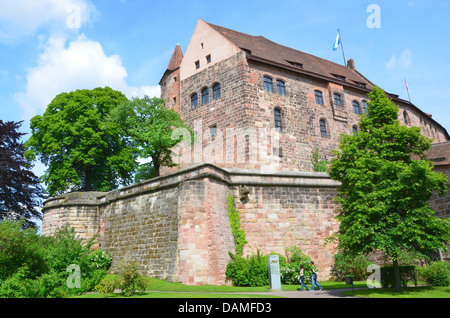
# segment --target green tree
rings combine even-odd
[[[141,171],[143,175],[155,175],[156,177],[160,175],[160,166],[172,167],[176,165],[172,159],[172,148],[176,146],[183,138],[172,139],[172,131],[177,128],[183,128],[188,129],[185,125],[179,114],[173,110],[166,108],[162,99],[145,96],[144,98],[134,98],[130,101],[125,101],[111,112],[109,119],[111,125],[119,127],[124,135],[139,151],[141,158],[151,158],[152,164],[147,166]],[[145,171],[150,171],[150,174],[146,174]]]
[[[121,137],[119,127],[106,124],[105,120],[112,109],[128,100],[123,94],[108,87],[89,90],[77,90],[73,92],[60,94],[50,103],[42,116],[36,116],[31,119],[31,125],[32,135],[25,145],[27,149],[25,154],[28,160],[32,161],[38,158],[48,167],[43,177],[43,181],[47,184],[49,195],[61,194],[68,191],[109,191],[116,188],[121,184],[125,185],[132,182],[132,175],[136,167],[137,152]]]
[[[401,126],[398,120],[398,107],[376,86],[369,95],[368,114],[361,115],[358,134],[341,136],[339,151],[335,151],[330,170],[331,178],[341,182],[337,199],[341,207],[337,217],[341,225],[335,236],[338,240],[338,248],[353,255],[359,252],[369,253],[375,250],[381,251],[393,260],[396,288],[401,289],[398,261],[412,255],[426,256],[433,250],[445,247],[444,243],[450,241],[450,221],[435,217],[427,202],[430,198],[433,190],[444,193],[447,178],[444,174],[434,172],[432,163],[425,158],[424,151],[430,148],[431,140],[420,134],[420,128]],[[416,156],[419,160],[413,160],[412,155]]]

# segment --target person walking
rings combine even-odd
[[[319,291],[323,290],[322,289],[321,285],[319,284],[317,280],[317,276],[318,272],[316,270],[316,266],[315,266],[313,261],[310,262],[311,265],[312,273],[311,277],[312,281],[312,283],[310,291],[314,291],[314,290],[316,284],[318,288],[319,286]]]
[[[300,265],[300,269],[299,282],[301,283],[301,287],[300,291],[303,291],[303,287],[305,287],[308,292],[308,288],[304,283],[304,266],[302,265]]]

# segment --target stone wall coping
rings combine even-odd
[[[232,169],[222,168],[210,163],[203,163],[184,168],[159,177],[144,181],[108,192],[77,192],[69,193],[48,199],[44,203],[43,212],[47,209],[59,206],[75,206],[79,205],[88,206],[98,206],[108,204],[112,202],[141,195],[145,193],[153,192],[175,187],[186,181],[198,180],[208,178],[232,186],[246,185],[259,186],[310,187],[330,187],[334,188],[340,185],[340,183],[331,179],[327,173],[319,172],[279,171],[270,171],[247,169]]]

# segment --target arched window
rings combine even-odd
[[[327,138],[327,129],[325,120],[321,119],[319,122],[320,126],[321,137],[326,138]]]
[[[273,83],[272,78],[268,77],[269,76],[264,76],[264,90],[268,91],[269,92],[273,92]]]
[[[342,106],[341,95],[339,94],[335,93],[333,94],[334,100],[334,104],[338,106]]]
[[[409,125],[408,115],[406,111],[403,112],[404,121],[405,125]]]
[[[220,83],[217,83],[213,85],[213,98],[214,100],[220,98],[221,96],[221,88]]]
[[[280,80],[277,80],[277,93],[281,95],[286,95],[285,85],[284,81]]]
[[[195,93],[191,95],[191,107],[192,109],[196,109],[198,106],[198,97],[197,93]]]
[[[363,114],[367,114],[368,112],[368,106],[367,101],[363,100],[362,99],[361,105],[362,103],[362,110]]]
[[[207,105],[205,104],[209,103],[209,87],[208,89],[207,87],[202,90],[202,105]]]
[[[361,111],[359,103],[356,101],[354,101],[352,102],[354,113],[360,115],[361,113]]]
[[[323,99],[323,95],[321,91],[316,90],[314,92],[315,94],[315,98],[316,104],[323,105],[324,105]]]
[[[274,117],[275,129],[280,132],[282,131],[282,120],[281,113],[280,109],[276,108],[274,111]]]

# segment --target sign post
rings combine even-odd
[[[269,273],[270,289],[273,290],[281,290],[281,282],[280,273],[279,256],[277,255],[269,255],[268,258],[268,267]]]

